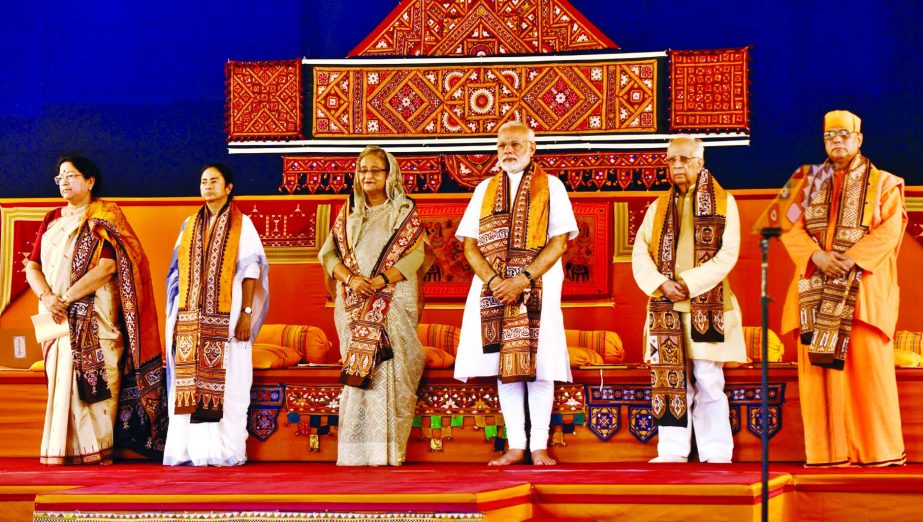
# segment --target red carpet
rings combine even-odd
[[[433,512],[486,513],[486,520],[521,520],[525,518],[569,515],[585,520],[630,519],[655,517],[681,506],[689,513],[710,514],[709,520],[758,520],[760,500],[760,468],[753,464],[584,464],[549,467],[517,466],[502,468],[466,464],[410,465],[399,468],[343,468],[328,464],[288,463],[256,463],[234,468],[167,467],[145,462],[129,462],[100,467],[43,467],[34,459],[0,459],[0,503],[35,499],[35,511],[63,512],[164,511],[292,511],[370,512],[379,511],[414,513]],[[784,512],[799,508],[784,498],[795,497],[820,506],[823,496],[846,494],[855,504],[860,498],[871,507],[875,495],[911,495],[916,504],[923,495],[923,465],[912,465],[901,468],[808,470],[796,465],[773,465],[770,474],[770,506],[785,520]]]

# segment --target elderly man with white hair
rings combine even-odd
[[[527,445],[534,465],[552,465],[556,463],[546,452],[554,393],[554,381],[572,381],[560,305],[564,274],[560,259],[566,249],[567,241],[577,236],[578,228],[565,187],[559,179],[544,173],[532,159],[536,149],[534,132],[522,122],[512,121],[499,127],[497,149],[501,172],[478,184],[455,235],[464,244],[465,256],[475,273],[466,302],[454,376],[463,381],[476,376],[498,377],[498,394],[507,432],[509,447],[504,455],[491,461],[489,465],[508,465],[524,462]],[[525,429],[525,399],[527,390],[531,427],[528,444]]]
[[[726,278],[738,259],[740,238],[738,210],[733,196],[722,188],[704,166],[704,145],[688,136],[676,136],[666,150],[672,188],[651,204],[637,233],[632,256],[632,269],[637,284],[649,297],[645,341],[645,361],[650,363],[652,374],[652,412],[658,427],[658,456],[650,462],[686,462],[691,450],[691,437],[694,429],[700,462],[731,463],[733,446],[728,400],[724,392],[723,362],[747,360],[739,306]]]

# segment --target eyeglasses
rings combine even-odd
[[[83,177],[83,175],[79,173],[68,173],[62,176],[60,175],[54,177],[53,180],[56,185],[60,186],[63,182],[67,182],[69,184],[74,181],[77,177]]]
[[[665,160],[667,164],[671,164],[677,161],[682,164],[688,163],[696,159],[699,159],[699,157],[679,156],[668,156]]]
[[[509,147],[515,151],[521,150],[525,146],[525,142],[517,141],[513,141],[509,142],[498,142],[497,147],[498,151],[501,151],[508,147]]]
[[[358,174],[363,175],[367,173],[370,173],[374,174],[387,172],[387,169],[383,168],[369,168],[367,169],[358,169],[357,172]]]
[[[859,134],[855,131],[850,131],[846,129],[838,129],[834,130],[824,131],[823,136],[824,140],[831,141],[839,137],[845,140],[849,138],[853,134]]]

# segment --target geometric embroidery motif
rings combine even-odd
[[[671,108],[670,117],[670,131],[736,131],[749,132],[749,47],[734,49],[695,51],[669,51],[671,84],[670,93]]]
[[[292,194],[305,188],[313,194],[318,192],[339,193],[345,190],[351,190],[356,164],[355,156],[346,157],[340,156],[283,156],[283,184],[278,188]],[[438,192],[442,182],[442,167],[439,155],[425,155],[421,156],[402,156],[397,159],[402,175],[405,192],[416,193],[425,191]]]
[[[230,141],[282,139],[302,139],[302,98],[301,87],[302,65],[301,60],[289,60],[285,61],[230,62],[226,65],[227,87],[227,131]]]
[[[276,431],[277,427],[276,419],[284,402],[285,390],[284,385],[270,386],[252,385],[250,393],[251,399],[248,411],[248,432],[260,441],[265,441]]]
[[[668,185],[664,152],[597,152],[537,153],[533,159],[547,174],[560,178],[571,191],[611,191],[650,190]],[[403,178],[405,190],[409,193],[439,192],[445,174],[460,188],[472,190],[481,182],[499,171],[496,153],[470,154],[401,155],[397,157]],[[351,190],[356,161],[355,156],[293,156],[283,155],[282,183],[277,190],[291,194],[306,190],[312,193],[340,193]]]
[[[479,56],[503,54],[537,54],[570,51],[617,49],[617,45],[603,34],[566,0],[540,0],[529,2],[517,0],[447,1],[433,0],[404,0],[358,45],[347,56]]]
[[[611,439],[612,436],[620,430],[620,406],[588,406],[589,427],[590,431],[597,435],[599,439],[605,442]]]
[[[561,63],[436,66],[396,67],[314,67],[313,136],[317,138],[382,136],[397,137],[492,136],[503,123],[513,120],[523,121],[539,133],[576,134],[624,132],[644,133],[657,131],[656,101],[657,60],[645,60],[584,63]]]
[[[564,296],[578,298],[596,298],[609,295],[611,278],[609,245],[612,235],[612,206],[608,203],[577,201],[572,206],[581,234],[563,256],[562,262],[565,272]],[[461,243],[453,238],[468,203],[453,201],[422,202],[417,207],[427,231],[431,245],[436,255],[434,264],[424,276],[423,289],[425,297],[436,299],[464,299],[468,292],[473,272],[464,257]]]

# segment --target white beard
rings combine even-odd
[[[514,163],[509,163],[504,161],[500,161],[499,164],[502,170],[509,174],[513,174],[523,172],[530,163],[531,159],[527,157],[522,160],[518,161]]]

